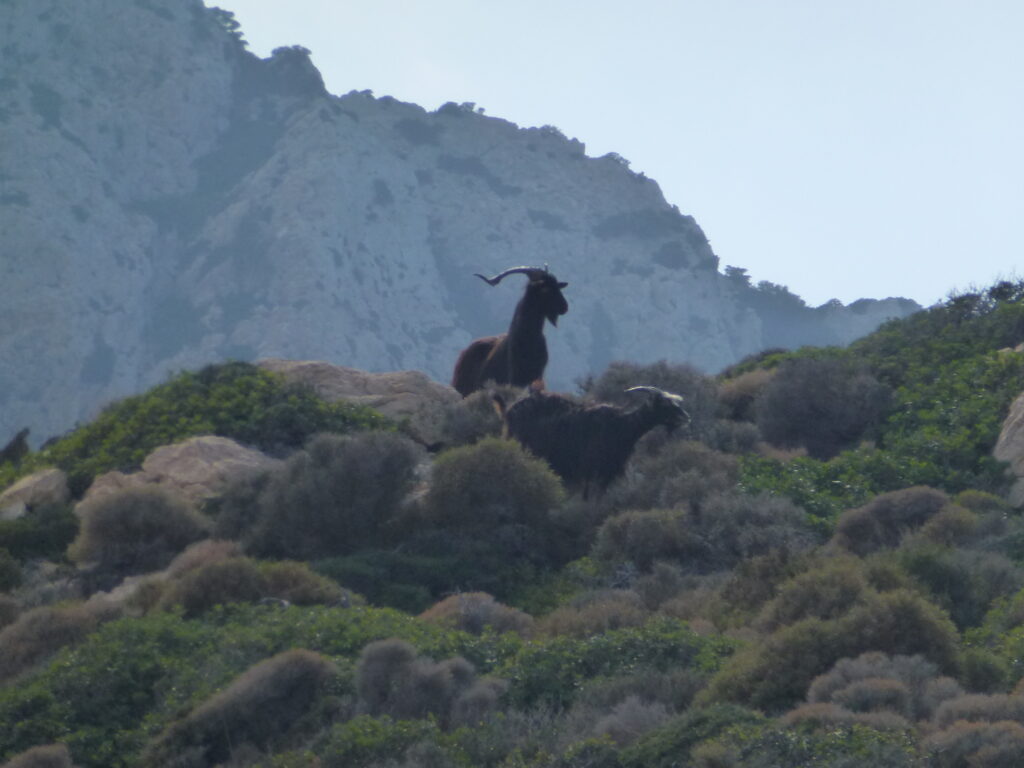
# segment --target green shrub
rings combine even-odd
[[[922,541],[902,548],[896,555],[898,562],[915,580],[929,591],[935,602],[947,610],[958,627],[962,629],[979,625],[988,609],[998,599],[1010,596],[1024,585],[1024,574],[1018,566],[1001,554],[976,550],[954,549]]]
[[[79,526],[78,518],[67,505],[44,505],[29,509],[24,515],[14,520],[0,520],[0,548],[7,549],[14,558],[20,561],[41,558],[52,560],[60,560],[68,546],[77,534]]]
[[[139,468],[144,458],[155,448],[197,435],[216,434],[269,451],[300,447],[311,435],[321,432],[343,433],[363,429],[389,429],[389,422],[373,410],[345,403],[327,403],[316,396],[309,388],[285,383],[284,378],[247,363],[231,362],[181,374],[146,393],[121,400],[108,407],[98,418],[31,457],[28,469],[54,464],[67,472],[73,494],[80,497],[94,476],[113,469],[129,471]]]
[[[14,597],[4,594],[0,594],[0,630],[14,623],[21,612],[21,607],[18,601]]]
[[[6,548],[0,548],[0,592],[11,591],[22,584],[23,576],[22,571],[18,563]]]
[[[363,548],[377,546],[396,534],[392,529],[404,497],[411,490],[419,452],[410,440],[391,433],[367,432],[349,436],[320,435],[312,440],[305,450],[289,458],[284,467],[272,475],[259,498],[259,516],[246,539],[247,550],[260,556],[311,559],[351,553]]]
[[[758,427],[767,441],[783,447],[806,447],[812,458],[827,459],[869,437],[882,420],[890,403],[891,391],[867,371],[838,358],[808,357],[788,360],[780,365],[776,373],[761,389],[756,399],[755,408]]]
[[[708,707],[692,708],[643,735],[634,743],[621,752],[620,757],[625,768],[672,768],[676,766],[692,764],[688,761],[694,747],[738,726],[752,726],[762,723],[764,719],[762,715],[740,706],[731,704],[719,704]]]
[[[859,768],[866,766],[877,768],[916,768],[920,765],[912,739],[907,736],[907,723],[894,715],[853,715],[835,722],[810,720],[796,722],[790,727],[768,724],[736,728],[712,742],[698,746],[693,752],[696,765],[716,765],[714,759],[720,755],[727,756],[725,764],[733,768]]]
[[[170,492],[154,486],[143,486],[116,491],[83,502],[78,509],[81,519],[79,534],[68,549],[68,556],[79,565],[94,564],[104,571],[125,575],[161,570],[184,548],[205,535],[202,521],[186,502]]]
[[[387,550],[369,549],[348,556],[328,558],[313,563],[314,570],[365,597],[371,604],[396,608],[412,613],[425,611],[438,595],[455,591],[472,580],[472,571],[465,562],[450,554],[443,557],[425,556]]]
[[[324,656],[307,650],[296,649],[282,652],[253,666],[221,692],[202,704],[181,720],[172,724],[147,748],[144,759],[146,765],[179,765],[183,755],[202,765],[217,765],[231,759],[236,748],[249,743],[261,750],[267,750],[299,724],[336,672],[334,664]]]
[[[894,655],[920,654],[944,671],[956,671],[958,664],[958,635],[952,623],[941,610],[917,595],[903,590],[896,590],[881,594],[865,595],[865,599],[838,619],[825,621],[812,617],[782,628],[753,646],[747,648],[728,661],[722,671],[713,678],[700,699],[706,702],[737,701],[770,712],[784,711],[803,698],[813,678],[825,672],[842,657],[855,656],[868,651],[879,651]]]
[[[346,722],[335,725],[315,748],[317,764],[326,768],[374,768],[378,766],[406,766],[421,765],[432,768],[438,763],[406,761],[407,756],[415,756],[418,746],[434,744],[440,737],[439,727],[435,722],[427,720],[395,720],[388,716],[374,717],[367,715],[360,715]],[[309,765],[307,760],[287,765]],[[300,760],[309,756],[304,754]]]
[[[513,658],[498,666],[495,673],[510,682],[509,698],[515,707],[526,708],[541,704],[564,708],[576,698],[580,681],[626,673],[690,669],[705,673],[716,670],[724,658],[735,650],[735,642],[719,637],[703,637],[692,631],[686,623],[665,617],[655,617],[642,626],[615,630],[587,638],[557,637],[534,641]]]

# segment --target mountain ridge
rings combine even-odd
[[[551,127],[525,128],[453,103],[434,111],[362,91],[335,97],[327,92],[307,50],[295,45],[262,60],[247,51],[232,15],[194,0],[91,4],[89,8],[8,0],[2,29],[11,72],[0,95],[0,131],[16,138],[0,147],[5,182],[0,214],[7,240],[0,279],[0,435],[29,425],[36,441],[92,416],[102,404],[152,385],[174,372],[221,360],[281,357],[324,360],[374,371],[413,369],[445,382],[456,355],[473,337],[504,331],[520,287],[487,288],[472,276],[524,263],[545,264],[569,284],[570,315],[549,334],[549,386],[564,389],[616,359],[685,361],[710,372],[771,345],[844,344],[918,305],[899,299],[811,309],[786,291],[763,290],[718,272],[719,262],[697,222],[666,202],[657,184],[613,155],[589,158],[582,143]]]

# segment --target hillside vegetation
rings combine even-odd
[[[766,352],[710,378],[683,364],[616,364],[580,385],[581,397],[615,402],[629,385],[652,385],[683,394],[692,421],[674,434],[655,429],[640,442],[624,477],[594,499],[568,492],[548,466],[505,439],[485,392],[447,409],[444,449],[429,454],[397,425],[364,408],[329,403],[253,366],[234,362],[180,375],[145,394],[116,403],[90,424],[0,468],[0,487],[46,465],[66,471],[76,505],[38,507],[0,526],[0,758],[13,766],[333,766],[465,768],[799,768],[991,768],[1024,764],[1024,518],[1007,500],[1011,479],[991,454],[1011,403],[1024,388],[1024,283],[1003,282],[885,326],[850,347]],[[108,470],[134,471],[153,448],[201,433],[226,436],[282,459],[276,467],[242,477],[199,507],[158,484],[82,498],[93,479]]]

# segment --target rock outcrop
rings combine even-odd
[[[59,469],[47,468],[33,473],[23,478],[5,490],[0,496],[0,520],[9,520],[16,519],[33,507],[63,504],[71,500],[66,474]]]
[[[1015,399],[1003,424],[1000,434],[992,455],[999,461],[1009,462],[1008,471],[1015,480],[1008,495],[1009,504],[1017,508],[1024,507],[1024,392]]]
[[[232,482],[279,466],[281,462],[252,449],[247,448],[228,438],[213,436],[201,436],[157,448],[146,457],[140,471],[126,474],[118,471],[111,471],[97,477],[86,492],[83,502],[126,488],[156,484],[179,494],[197,507],[207,500],[220,495]]]
[[[412,369],[446,382],[458,351],[475,337],[504,331],[520,290],[511,282],[491,289],[472,276],[520,264],[548,264],[569,286],[570,313],[549,334],[548,386],[561,390],[616,359],[686,361],[710,372],[778,341],[781,327],[788,343],[841,343],[912,306],[883,305],[878,313],[831,307],[827,324],[800,303],[768,318],[756,291],[724,276],[700,226],[665,200],[654,180],[632,172],[618,156],[587,157],[584,144],[550,127],[527,129],[452,103],[434,112],[366,92],[330,95],[304,48],[282,48],[262,60],[247,52],[230,14],[195,0],[92,1],[5,0],[0,21],[6,77],[0,95],[1,228],[5,255],[0,261],[0,435],[29,425],[38,441],[93,417],[102,404],[160,383],[169,373],[227,359],[279,357],[328,361],[373,371]]]
[[[282,375],[289,381],[308,385],[320,397],[330,402],[342,400],[370,407],[386,416],[404,424],[412,437],[424,445],[434,445],[442,440],[444,407],[459,403],[462,398],[450,387],[438,384],[419,371],[405,371],[373,373],[319,361],[293,361],[277,359],[258,360],[259,366]]]

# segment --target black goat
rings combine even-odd
[[[557,394],[534,392],[505,409],[501,396],[494,395],[495,402],[504,420],[509,435],[517,440],[534,455],[545,460],[569,487],[582,489],[583,498],[587,497],[592,487],[602,491],[615,479],[622,474],[638,440],[656,426],[663,425],[672,430],[689,421],[689,415],[682,406],[682,396],[647,386],[636,386],[625,391],[647,393],[650,397],[638,407],[629,411],[610,404],[586,405]]]
[[[482,388],[487,381],[521,387],[536,385],[543,389],[543,375],[548,359],[547,345],[543,333],[544,320],[557,326],[557,318],[568,311],[568,304],[561,291],[569,284],[560,281],[545,268],[514,267],[491,278],[475,274],[491,286],[495,286],[507,275],[522,273],[528,277],[528,282],[523,296],[517,304],[508,330],[505,334],[477,339],[461,352],[456,362],[451,385],[464,397]]]

